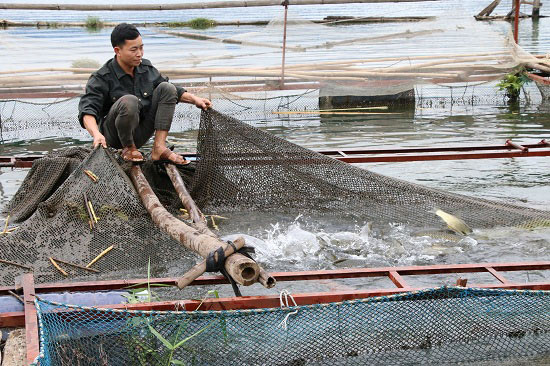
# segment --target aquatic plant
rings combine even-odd
[[[524,70],[507,74],[497,85],[500,91],[505,91],[507,97],[509,97],[511,101],[517,101],[518,98],[523,85],[530,81],[526,74]]]
[[[97,30],[103,28],[104,24],[105,23],[99,19],[101,18],[90,16],[88,16],[85,22],[85,25],[88,30]]]
[[[99,62],[95,60],[87,58],[82,58],[74,60],[71,64],[71,68],[99,68],[100,66]]]
[[[205,18],[202,18],[198,17],[200,18],[195,18],[187,22],[188,26],[194,29],[207,29],[216,26],[216,22],[213,20]]]

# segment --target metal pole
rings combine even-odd
[[[280,86],[281,90],[284,86],[285,68],[286,43],[287,22],[288,4],[289,4],[288,0],[284,0],[282,4],[285,8],[284,15],[284,20],[283,41],[282,56],[281,77]]]
[[[519,39],[518,35],[519,29],[519,24],[520,4],[520,0],[515,0],[514,3],[515,8],[514,23],[514,39],[517,45],[519,43]]]

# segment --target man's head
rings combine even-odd
[[[143,42],[140,33],[135,26],[125,23],[121,23],[114,28],[111,34],[111,42],[117,57],[117,61],[129,67],[134,67],[139,65],[143,56]]]

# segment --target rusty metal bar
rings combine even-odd
[[[500,145],[478,146],[439,147],[417,148],[387,149],[374,149],[368,150],[364,149],[336,150],[321,150],[317,152],[348,163],[389,162],[424,161],[437,160],[451,160],[474,159],[497,158],[530,157],[550,156],[550,150],[536,151],[531,151],[534,149],[541,149],[550,148],[550,144],[544,139],[539,142],[540,143],[519,145],[514,143],[517,147],[508,144]],[[27,168],[32,166],[33,161],[44,156],[41,155],[30,155],[28,156],[0,156],[0,167],[21,168]],[[491,150],[509,150],[505,152],[469,154],[462,153],[458,154],[452,154],[412,155],[412,153],[457,152],[480,151],[489,151]],[[410,155],[390,156],[361,157],[349,156],[350,155],[374,155],[376,154],[408,154]],[[193,158],[197,156],[195,152],[187,152],[183,155]],[[520,147],[527,149],[526,152],[508,151],[514,149],[522,150]],[[259,163],[271,163],[275,162],[271,160],[267,161],[256,161]],[[259,155],[249,155],[252,156],[261,156]]]
[[[506,145],[513,147],[513,148],[521,150],[523,152],[528,152],[529,148],[522,145],[516,143],[510,140],[506,140]]]
[[[270,274],[278,281],[298,281],[332,279],[373,277],[387,277],[389,272],[398,272],[400,276],[462,273],[486,273],[488,267],[492,268],[497,271],[521,271],[550,270],[550,261],[532,262],[489,263],[469,264],[460,264],[416,266],[361,268],[291,272],[275,272]],[[114,290],[123,289],[133,285],[146,283],[148,279],[127,279],[125,280],[93,281],[85,282],[37,284],[35,290],[36,294],[67,291],[81,291]],[[192,283],[192,285],[203,285],[228,284],[227,280],[222,276],[201,276]],[[164,284],[176,286],[178,278],[152,278],[148,280],[152,284]],[[12,286],[0,287],[0,295],[9,294],[6,292],[15,290]]]
[[[510,282],[503,276],[494,269],[495,268],[490,267],[486,267],[487,271],[493,275],[497,280],[503,284],[510,284]]]
[[[15,287],[22,288],[23,292],[24,306],[24,322],[26,337],[26,355],[27,365],[33,362],[39,354],[39,342],[38,323],[36,310],[34,302],[35,296],[35,291],[33,275],[32,273],[26,273],[17,278]],[[20,313],[15,318],[21,319]]]
[[[397,271],[390,271],[388,274],[388,276],[393,283],[399,288],[409,288],[408,284],[406,282],[400,275]]]

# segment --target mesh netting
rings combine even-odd
[[[89,263],[103,251],[113,245],[112,250],[93,266],[100,273],[92,273],[82,269],[63,266],[72,280],[85,275],[100,278],[123,278],[129,271],[143,269],[150,257],[154,269],[166,274],[174,258],[181,260],[180,265],[188,259],[190,264],[195,260],[192,254],[181,245],[159,230],[153,223],[148,213],[143,206],[128,177],[108,150],[100,149],[92,151],[72,148],[36,161],[19,190],[5,210],[14,221],[24,221],[12,234],[0,236],[0,259],[28,266],[34,271],[38,283],[66,280],[64,276],[54,268],[49,257],[84,266]],[[13,285],[16,276],[27,270],[22,267],[1,262],[0,284]],[[84,193],[91,202],[99,221],[93,230],[89,227],[89,217],[84,202]],[[100,178],[95,184],[83,171],[88,169]],[[167,205],[174,205],[174,201],[168,203],[163,192],[163,186],[159,183],[159,193]],[[152,171],[155,167],[145,166],[144,171]]]
[[[386,229],[394,224],[404,224],[413,229],[446,229],[446,223],[435,213],[438,209],[464,220],[473,229],[503,226],[515,226],[527,229],[549,225],[549,212],[450,193],[417,185],[361,169],[301,147],[214,110],[202,113],[198,142],[198,161],[180,170],[190,188],[191,194],[203,212],[251,211],[296,214],[327,215],[331,220],[353,217],[370,223],[376,228]],[[82,160],[88,150],[72,148],[36,162],[6,210],[14,220],[23,222],[16,231],[0,236],[0,259],[27,266],[35,272],[38,282],[64,281],[63,275],[51,264],[50,257],[85,266],[105,249],[115,247],[94,266],[100,273],[91,273],[73,267],[70,272],[70,281],[85,275],[99,278],[122,277],[126,271],[143,271],[149,257],[156,276],[183,273],[193,262],[192,256],[182,246],[155,227],[124,171],[108,150],[95,150]],[[181,205],[165,172],[149,162],[143,166],[144,172],[164,205],[176,215]],[[0,263],[0,284],[12,285],[15,277],[27,269],[8,263]],[[84,202],[85,192],[99,218],[97,226],[91,230]],[[95,184],[85,173],[88,169],[100,178]]]
[[[194,179],[192,194],[197,203],[206,210],[238,210],[247,209],[285,211],[345,213],[358,216],[375,224],[401,223],[423,228],[444,227],[443,221],[434,213],[439,209],[461,218],[472,227],[518,226],[529,227],[547,225],[550,218],[550,212],[542,211],[455,194],[425,187],[375,173],[350,165],[301,147],[214,110],[202,114],[198,143],[198,152],[200,159]]]
[[[467,364],[488,361],[511,362],[516,365],[521,360],[544,363],[550,359],[550,292],[443,288],[352,301],[285,308],[228,311],[152,312],[86,308],[36,300],[41,329],[41,346],[40,365],[259,365],[370,365]]]

